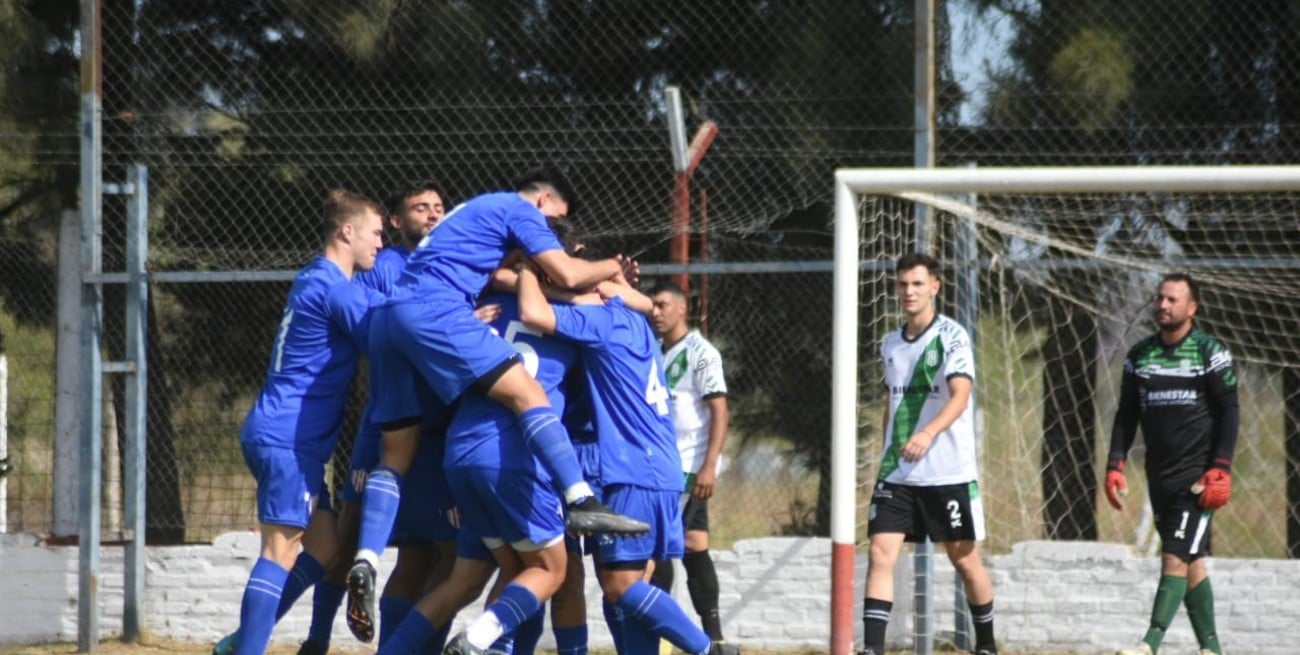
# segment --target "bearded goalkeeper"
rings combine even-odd
[[[1146,445],[1146,470],[1151,504],[1162,543],[1162,572],[1153,603],[1149,627],[1140,644],[1118,651],[1118,655],[1152,655],[1157,652],[1180,603],[1186,606],[1202,655],[1223,653],[1216,633],[1212,591],[1205,564],[1210,551],[1210,525],[1213,513],[1231,499],[1231,464],[1239,428],[1238,381],[1231,355],[1225,346],[1192,323],[1199,304],[1199,284],[1185,273],[1171,273],[1162,278],[1155,301],[1155,320],[1160,331],[1136,344],[1126,356],[1118,411],[1113,425],[1105,485],[1108,502],[1120,510],[1127,487],[1124,475],[1125,459],[1140,423]]]

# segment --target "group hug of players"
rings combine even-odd
[[[681,506],[683,475],[659,344],[648,322],[652,301],[628,283],[636,264],[619,257],[591,261],[574,255],[578,244],[562,242],[576,197],[561,173],[544,168],[525,175],[511,191],[477,196],[442,216],[445,196],[436,185],[421,182],[394,195],[387,209],[352,191],[330,191],[323,212],[323,250],[295,277],[272,349],[267,377],[239,435],[245,461],[256,480],[261,549],[244,591],[238,630],[218,642],[214,654],[262,654],[277,620],[313,585],[313,621],[300,653],[327,653],[333,620],[346,594],[348,626],[362,642],[379,637],[379,653],[530,653],[540,635],[544,604],[551,600],[557,650],[564,655],[585,654],[587,635],[581,559],[584,548],[595,557],[609,629],[620,654],[658,654],[661,638],[689,655],[735,651],[712,639],[666,593],[644,581],[650,562],[683,556]],[[368,356],[370,395],[337,513],[330,506],[324,471],[337,442],[357,362]],[[487,610],[452,639],[448,631],[457,612],[477,598],[495,573]],[[398,547],[398,562],[380,599],[374,582],[380,554],[389,543]],[[385,219],[401,233],[402,243],[382,248]]]

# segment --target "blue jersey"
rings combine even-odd
[[[510,409],[480,393],[468,392],[462,397],[460,406],[448,429],[445,462],[446,466],[534,471],[539,479],[548,480],[549,476],[534,458],[524,441],[516,416]],[[557,414],[563,413],[565,405],[563,390],[567,372],[578,360],[578,349],[570,342],[545,336],[524,326],[521,320],[517,299],[514,295],[493,294],[484,301],[501,305],[501,314],[490,326],[520,354],[524,366],[543,388]]]
[[[397,282],[403,271],[410,252],[404,245],[392,245],[381,250],[378,254],[372,270],[357,272],[353,278],[354,282],[377,292],[386,297],[393,295]]]
[[[369,309],[379,298],[358,284],[353,284],[335,263],[319,256],[298,273],[291,288],[272,350],[267,378],[245,421],[240,437],[242,443],[288,448],[325,459],[329,457],[337,439],[359,353],[364,351],[367,341]]]
[[[521,246],[531,257],[544,251],[562,249],[561,244],[538,209],[514,192],[483,194],[453,209],[412,253],[397,285],[395,300],[450,301],[471,307],[486,285],[490,275],[511,250]]]
[[[655,490],[682,490],[680,461],[659,344],[644,316],[625,306],[621,299],[615,298],[601,305],[556,305],[556,334],[584,345],[582,362],[586,371],[599,448],[601,483],[607,485],[627,484]]]

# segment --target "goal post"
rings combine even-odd
[[[1270,517],[1274,525],[1286,525],[1283,514],[1300,506],[1300,498],[1276,499],[1286,487],[1285,473],[1264,464],[1283,453],[1282,440],[1296,432],[1284,412],[1267,409],[1269,400],[1288,399],[1296,374],[1276,374],[1293,365],[1286,353],[1300,347],[1292,333],[1300,303],[1300,205],[1300,166],[1156,166],[1047,168],[841,169],[835,173],[831,483],[831,655],[852,655],[858,621],[853,608],[861,593],[854,559],[866,539],[862,510],[869,500],[873,459],[880,455],[878,378],[874,369],[879,337],[900,321],[890,299],[893,260],[916,248],[914,207],[921,202],[935,213],[934,253],[945,265],[944,294],[938,310],[951,315],[953,304],[974,303],[981,308],[975,401],[985,419],[979,429],[982,497],[998,501],[1003,514],[988,513],[989,542],[1001,553],[1018,541],[1047,538],[1137,541],[1141,517],[1129,510],[1117,517],[1095,511],[1097,463],[1107,445],[1119,362],[1128,345],[1152,331],[1148,303],[1160,274],[1178,269],[1194,273],[1208,295],[1196,321],[1227,344],[1243,370],[1243,417],[1250,402],[1259,404],[1264,417],[1243,428],[1237,460],[1262,471],[1256,498],[1245,488],[1239,490],[1244,522]],[[1248,556],[1284,557],[1290,536],[1257,534],[1229,547]],[[973,283],[956,284],[950,260],[960,255],[962,230],[974,230],[978,246],[969,261]],[[999,475],[988,481],[989,451],[996,451]],[[977,299],[953,297],[978,292]]]

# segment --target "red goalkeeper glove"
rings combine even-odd
[[[1125,464],[1125,460],[1115,460],[1108,465],[1105,483],[1106,496],[1110,504],[1117,510],[1123,510],[1123,502],[1120,498],[1127,497],[1128,489],[1123,471]]]
[[[1207,471],[1191,488],[1192,492],[1200,494],[1199,503],[1200,507],[1212,510],[1220,508],[1227,504],[1231,498],[1231,472],[1226,468],[1217,466]]]

